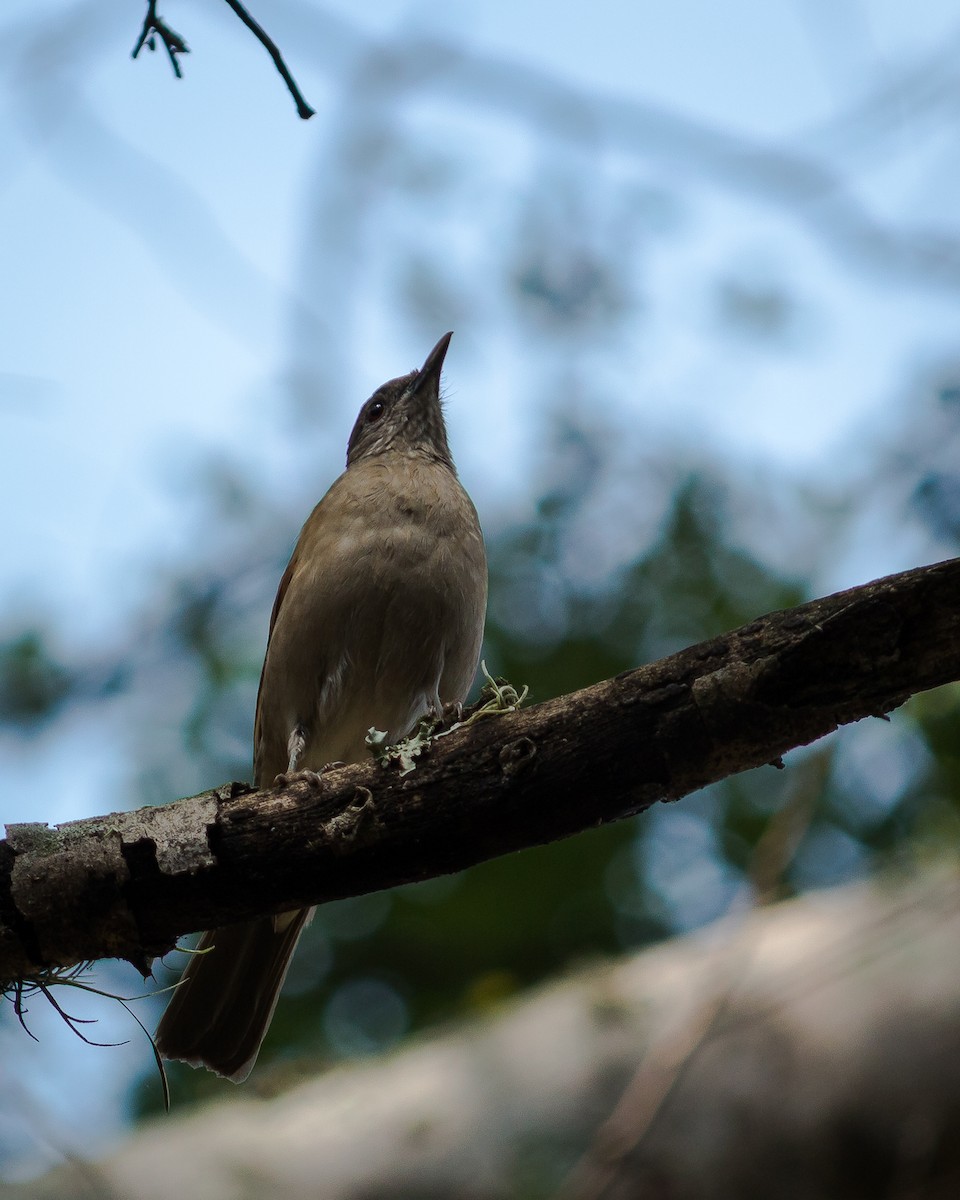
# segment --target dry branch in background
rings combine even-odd
[[[478,1020],[411,1042],[388,1056],[340,1065],[304,1080],[301,1063],[294,1087],[273,1096],[291,1074],[289,1066],[258,1074],[251,1093],[144,1126],[100,1162],[64,1165],[41,1178],[2,1188],[3,1200],[59,1200],[63,1196],[130,1197],[146,1200],[195,1195],[298,1200],[400,1200],[414,1196],[466,1200],[555,1195],[553,1189],[615,1103],[641,1056],[657,1057],[714,994],[719,980],[736,979],[723,1012],[703,1039],[640,1145],[621,1162],[604,1200],[686,1196],[704,1200],[849,1200],[853,1197],[953,1199],[960,1179],[960,897],[955,873],[946,872],[904,886],[876,883],[812,894],[544,985]]]
[[[960,678],[960,559],[903,573],[758,619],[735,631],[570,695],[473,725],[434,742],[409,775],[374,763],[331,770],[316,784],[300,781],[259,793],[237,783],[165,806],[73,822],[52,829],[40,824],[12,825],[0,847],[0,979],[8,980],[87,959],[122,957],[148,972],[151,957],[167,952],[183,933],[449,873],[497,855],[558,839],[681,796],[735,773],[762,765],[851,721],[887,713],[912,694]]]

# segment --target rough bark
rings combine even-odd
[[[641,1196],[686,1200],[874,1200],[879,1196],[953,1200],[960,1190],[960,898],[955,870],[905,886],[879,883],[810,895],[549,985],[480,1019],[378,1059],[339,1066],[276,1095],[277,1078],[290,1078],[290,1065],[262,1074],[242,1097],[225,1085],[230,1097],[201,1110],[152,1122],[99,1163],[67,1165],[29,1183],[0,1189],[3,1200],[104,1196],[165,1200],[171,1196],[362,1200],[502,1200],[510,1196],[619,1200]]]
[[[488,858],[563,837],[679,797],[734,773],[766,763],[849,722],[890,711],[911,694],[960,678],[960,559],[896,575],[762,618],[735,631],[578,692],[462,729],[432,743],[409,775],[374,763],[332,770],[316,784],[300,781],[258,793],[238,783],[164,806],[48,827],[41,824],[11,826],[0,848],[0,980],[27,976],[41,967],[112,956],[128,959],[147,971],[150,957],[167,952],[183,933],[275,911],[323,902],[458,870]]]

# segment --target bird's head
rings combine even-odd
[[[439,340],[420,369],[390,381],[378,388],[362,407],[350,437],[347,450],[347,467],[361,460],[389,452],[422,453],[436,458],[453,468],[440,397],[440,374],[452,333],[446,333]]]

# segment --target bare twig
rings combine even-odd
[[[277,70],[286,84],[295,102],[300,118],[306,120],[315,115],[315,110],[307,104],[297,84],[286,65],[279,49],[266,32],[238,0],[226,0],[227,4],[267,50],[271,57]]]
[[[743,928],[730,940],[720,943],[713,981],[694,1010],[676,1029],[670,1030],[645,1053],[610,1116],[599,1127],[590,1146],[559,1191],[557,1200],[602,1200],[622,1172],[629,1157],[636,1154],[691,1063],[710,1040],[736,998],[737,987],[745,975],[752,943],[751,935]],[[772,816],[753,853],[749,872],[759,907],[775,900],[779,884],[812,817],[826,780],[833,754],[828,749],[807,763],[779,809]]]
[[[156,36],[159,36],[168,54],[176,77],[183,78],[177,55],[189,52],[189,48],[182,37],[170,28],[156,13],[157,0],[147,0],[147,10],[139,37],[131,55],[135,60],[145,44],[152,51],[156,49]],[[285,63],[280,50],[262,27],[238,0],[226,0],[227,4],[267,50],[296,103],[298,115],[305,120],[313,116],[315,111],[305,100],[297,84]]]
[[[744,955],[724,944],[718,950],[717,974],[714,983],[688,1018],[656,1042],[642,1059],[612,1113],[600,1126],[587,1152],[574,1169],[557,1195],[557,1200],[602,1200],[623,1169],[625,1162],[640,1146],[689,1065],[707,1042],[728,1008],[745,966]]]
[[[156,48],[156,35],[160,38],[168,54],[172,67],[177,78],[182,78],[182,71],[178,61],[178,55],[189,53],[189,48],[183,38],[169,27],[157,14],[156,7],[157,0],[147,0],[147,8],[140,34],[131,56],[135,60],[145,44],[153,52]]]

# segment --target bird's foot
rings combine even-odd
[[[272,785],[276,788],[285,788],[295,783],[304,782],[313,787],[319,786],[321,782],[321,774],[315,771],[303,769],[294,771],[282,772],[275,777]]]
[[[305,782],[315,787],[322,782],[321,777],[325,774],[344,767],[349,764],[338,760],[323,765],[318,772],[310,769],[289,770],[279,774],[275,777],[273,786],[279,788],[298,782]]]

